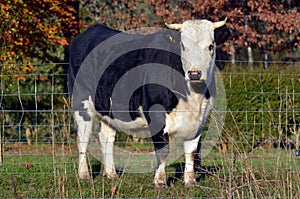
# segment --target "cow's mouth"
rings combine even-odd
[[[199,81],[201,77],[202,73],[200,70],[192,70],[188,71],[188,76],[190,81]]]

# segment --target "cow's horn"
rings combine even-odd
[[[170,29],[177,30],[181,30],[182,28],[182,24],[169,24],[165,23],[166,26]]]
[[[226,23],[227,20],[227,16],[223,21],[215,22],[213,24],[214,29],[221,27]]]

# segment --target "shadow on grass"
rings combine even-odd
[[[98,161],[91,164],[92,173],[92,177],[95,178],[104,172],[103,171],[102,165],[100,161]],[[124,169],[123,168],[120,168],[116,169],[116,171],[119,176],[119,177],[124,173]]]
[[[102,172],[101,168],[102,170],[102,165],[100,161],[92,164],[91,165],[92,173],[92,177],[95,178],[101,174]]]
[[[219,166],[210,166],[204,167],[200,166],[200,167],[194,169],[197,176],[197,174],[199,175],[196,179],[197,182],[199,182],[207,177],[208,177],[217,172],[220,168]],[[170,166],[174,168],[175,168],[175,176],[169,177],[167,180],[167,185],[170,186],[170,185],[175,183],[180,180],[183,176],[184,170],[184,163],[178,163],[170,165]]]
[[[196,177],[196,181],[199,182],[210,176],[217,172],[220,168],[219,166],[209,166],[205,167],[199,166],[193,170],[195,170]],[[184,163],[174,163],[176,164],[171,164],[170,167],[175,168],[175,175],[168,178],[167,181],[167,186],[174,184],[182,178],[183,178],[184,167]],[[101,174],[103,169],[102,165],[100,161],[96,161],[91,164],[92,173],[92,177],[95,178]],[[120,178],[124,173],[124,169],[122,168],[118,168],[116,171]]]

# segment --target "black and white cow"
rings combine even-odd
[[[156,187],[166,187],[165,165],[169,150],[168,143],[170,137],[175,137],[183,138],[185,160],[184,181],[186,186],[192,186],[196,183],[194,171],[194,160],[200,136],[213,103],[215,94],[215,81],[214,76],[216,53],[216,46],[221,44],[228,39],[230,32],[227,28],[223,27],[226,21],[214,22],[206,20],[190,20],[180,24],[166,24],[169,29],[174,29],[179,31],[167,30],[148,35],[128,34],[113,30],[101,25],[93,25],[73,40],[70,47],[70,90],[72,94],[72,102],[78,134],[79,166],[78,173],[80,178],[90,178],[86,158],[86,153],[89,139],[96,116],[100,121],[99,138],[103,155],[104,169],[104,175],[110,178],[117,177],[113,156],[113,147],[115,139],[116,131],[123,131],[128,132],[132,131],[145,130],[149,131],[153,141],[157,159],[157,167],[154,180]],[[155,108],[157,104],[164,109]],[[131,71],[135,72],[130,75]]]

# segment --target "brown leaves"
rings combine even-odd
[[[67,39],[71,39],[65,36],[67,32],[72,36],[76,31],[76,26],[75,11],[73,7],[68,4],[74,0],[69,1],[65,0],[60,1],[56,0],[46,0],[24,1],[13,0],[9,2],[5,1],[0,3],[0,16],[3,20],[0,21],[0,34],[1,42],[3,46],[0,50],[1,58],[1,62],[4,63],[10,60],[17,60],[22,62],[27,57],[34,57],[39,59],[46,60],[45,56],[41,56],[41,51],[48,51],[48,49],[58,49],[58,45],[68,45]]]
[[[290,11],[281,1],[277,0],[272,1],[268,0],[240,1],[225,0],[211,1],[207,0],[197,1],[193,0],[189,1],[155,0],[145,0],[142,4],[140,0],[123,0],[105,1],[101,4],[102,12],[98,14],[100,21],[113,28],[121,30],[128,30],[134,28],[156,26],[163,26],[164,22],[171,23],[180,23],[186,20],[204,18],[214,21],[218,21],[228,17],[227,27],[231,29],[233,33],[231,40],[224,44],[229,52],[229,43],[235,43],[239,48],[249,44],[254,47],[262,47],[266,45],[271,49],[278,49],[286,44],[290,40],[278,41],[275,38],[283,38],[288,34],[293,34],[299,44],[299,40],[295,32],[300,28],[299,24],[300,17],[298,11],[291,9]],[[245,30],[245,16],[248,21],[248,28]]]

